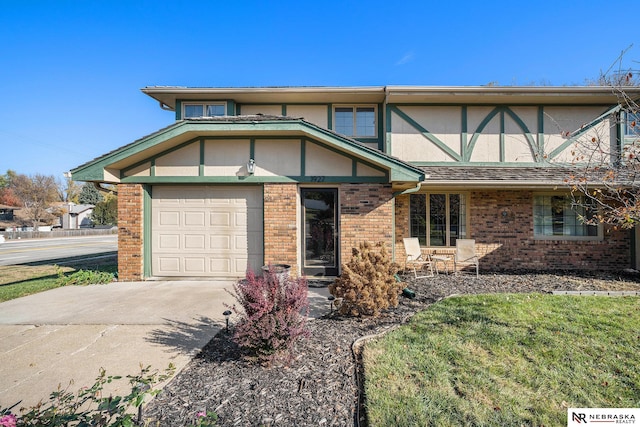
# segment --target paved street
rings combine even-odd
[[[19,240],[8,240],[4,243],[0,244],[0,266],[26,264],[45,261],[59,261],[64,258],[68,258],[81,256],[88,258],[104,256],[115,256],[117,249],[117,235],[105,235],[101,236],[72,237],[64,238],[54,238]]]

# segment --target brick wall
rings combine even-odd
[[[296,276],[299,272],[297,266],[297,250],[298,232],[297,208],[297,184],[266,184],[264,186],[264,252],[265,264],[283,263],[291,265],[291,274]]]
[[[351,257],[351,250],[362,242],[367,241],[372,243],[383,242],[391,254],[393,239],[393,194],[390,184],[342,184],[339,191],[340,207],[341,255],[341,264],[346,263]]]
[[[118,281],[138,281],[143,280],[143,208],[144,194],[142,186],[138,184],[118,184]]]
[[[533,192],[524,190],[494,191],[471,191],[469,209],[470,238],[476,239],[477,251],[481,257],[480,264],[481,270],[514,270],[518,269],[551,270],[579,269],[584,270],[620,270],[630,266],[630,232],[605,227],[603,241],[543,240],[533,239]],[[396,198],[396,260],[404,261],[403,237],[409,237],[409,195]],[[453,249],[436,249],[435,252],[452,255]]]

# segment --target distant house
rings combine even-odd
[[[0,204],[0,231],[11,230],[17,226],[15,214],[15,211],[20,209],[19,207],[9,206]]]
[[[63,229],[75,229],[91,227],[93,223],[91,219],[91,215],[95,206],[90,204],[77,204],[69,202],[63,205],[63,213],[61,219],[61,225]]]
[[[119,201],[119,278],[126,281],[155,277],[182,277],[233,278],[272,262],[289,264],[294,274],[335,276],[360,241],[385,242],[398,262],[404,258],[403,237],[417,237],[424,249],[451,256],[458,239],[475,239],[482,270],[523,269],[545,270],[554,269],[616,270],[638,265],[640,239],[636,231],[620,230],[603,225],[584,225],[578,218],[590,214],[572,207],[565,179],[571,172],[575,141],[598,132],[617,151],[631,140],[624,122],[631,116],[619,106],[617,97],[608,87],[462,87],[384,86],[360,87],[192,88],[178,87],[148,87],[142,91],[159,102],[161,108],[175,111],[175,123],[73,169],[73,180],[117,184]],[[634,99],[640,98],[640,89],[629,90]]]

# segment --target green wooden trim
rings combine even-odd
[[[286,104],[282,104],[281,107],[281,115],[283,116],[287,116],[287,106]]]
[[[231,100],[228,100],[227,103],[227,115],[230,116],[235,116],[236,114],[236,105],[235,101]]]
[[[331,130],[333,130],[333,104],[329,103],[331,104],[327,104],[327,128]]]
[[[140,177],[128,177],[121,180],[122,183],[159,184],[243,184],[247,185],[251,184],[274,183],[311,183],[315,184],[322,183],[389,183],[388,177],[373,177],[353,176],[351,175],[345,176],[257,176],[193,176],[192,177],[180,176]]]
[[[144,185],[143,188],[143,260],[143,277],[152,277],[152,207],[152,187],[148,185]]]
[[[385,112],[386,136],[385,134],[386,142],[386,146],[383,151],[387,154],[391,155],[392,151],[392,128],[391,111],[391,107],[388,103],[385,108]]]
[[[532,156],[536,162],[542,161],[542,158],[538,154],[539,150],[533,136],[527,126],[521,118],[513,111],[508,107],[503,107],[505,112],[513,119],[523,132],[524,135],[527,140]],[[504,128],[501,132],[504,133]]]
[[[488,124],[500,111],[501,107],[496,107],[482,120],[473,134],[466,148],[462,161],[469,162],[477,141],[477,140],[484,129]]]
[[[197,134],[197,137],[180,144],[187,144],[201,138],[212,139],[218,136],[224,139],[230,138],[223,134],[230,131],[238,137],[251,138],[283,138],[283,136],[299,139],[306,137],[319,141],[323,141],[326,146],[346,156],[352,156],[366,160],[381,167],[389,169],[391,181],[422,181],[424,177],[424,172],[399,159],[386,155],[380,151],[357,142],[352,139],[338,135],[324,128],[311,123],[298,120],[276,120],[259,122],[181,121],[156,133],[132,143],[72,170],[75,180],[104,182],[104,169],[117,162],[125,161],[129,157],[186,134]],[[256,132],[262,132],[265,136],[256,136]],[[130,176],[127,182],[134,182]],[[210,136],[206,133],[216,133]]]
[[[250,142],[249,149],[250,149],[249,158],[255,160],[255,146],[256,138],[250,138]]]
[[[155,162],[155,158],[151,159],[150,160],[150,176],[155,176],[155,169],[156,167]],[[123,177],[121,176],[121,178],[125,178]]]
[[[242,104],[237,103],[236,106],[236,115],[240,116],[241,114],[242,116],[241,110]]]
[[[468,115],[467,106],[461,106],[461,145],[460,149],[461,157],[464,158],[466,157],[467,148],[468,140]]]
[[[177,121],[182,120],[182,101],[178,100],[176,100],[175,112],[176,120]]]
[[[199,156],[200,156],[199,163],[199,174],[200,176],[204,176],[204,172],[205,164],[204,166],[205,160],[205,143],[204,139],[200,139],[199,143],[200,147],[199,146],[200,151]]]
[[[392,111],[398,115],[402,119],[417,130],[426,138],[435,144],[439,148],[452,158],[457,161],[461,161],[462,159],[459,154],[456,153],[443,142],[414,120],[401,110],[395,106],[391,106]]]
[[[557,163],[553,164],[537,162],[472,162],[470,161],[456,162],[450,161],[452,162],[409,162],[416,167],[436,166],[457,167],[468,167],[470,166],[479,167],[487,166],[494,167],[551,167],[564,165]]]
[[[537,147],[537,152],[541,161],[546,159],[545,147],[546,143],[545,144],[544,123],[544,107],[539,105],[538,110],[538,124]]]
[[[504,111],[500,111],[500,126],[499,149],[499,156],[500,162],[504,162],[505,160],[505,113]]]
[[[617,112],[622,109],[622,105],[617,105],[612,108],[606,111],[595,119],[583,126],[577,131],[572,134],[566,141],[554,150],[548,155],[548,159],[553,159],[574,143],[578,139],[588,132],[591,129],[600,123],[612,114]]]
[[[377,130],[376,135],[377,133],[378,150],[384,152],[384,125],[383,127],[384,122],[383,105],[381,104],[377,104]]]
[[[357,177],[357,168],[358,162],[356,159],[352,159],[352,175],[353,177]]]
[[[300,149],[301,147],[300,154],[300,165],[301,169],[300,172],[302,176],[306,176],[306,147],[307,139],[302,137]]]
[[[161,152],[145,159],[134,164],[126,168],[122,168],[121,175],[123,178],[127,172],[140,166],[145,163],[152,161],[155,167],[155,160],[163,156],[171,153],[192,144],[200,141],[202,139],[200,137],[196,137]],[[203,156],[202,152],[203,148],[201,146],[201,164],[203,161]]]

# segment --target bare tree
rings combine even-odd
[[[566,180],[571,190],[573,204],[586,214],[580,217],[584,223],[591,224],[603,223],[622,228],[631,228],[640,221],[640,121],[640,111],[638,103],[640,94],[640,84],[639,73],[631,67],[623,67],[623,58],[628,49],[623,51],[615,63],[596,80],[588,83],[593,85],[609,87],[617,99],[617,104],[598,120],[579,129],[561,131],[563,137],[571,138],[577,135],[583,135],[576,139],[572,151],[574,170]]]
[[[21,174],[14,177],[12,180],[11,186],[16,196],[21,200],[24,207],[23,210],[27,219],[33,224],[34,231],[38,230],[39,225],[51,222],[56,216],[49,210],[54,202],[60,201],[59,190],[58,186],[54,177],[37,174],[31,177]]]

